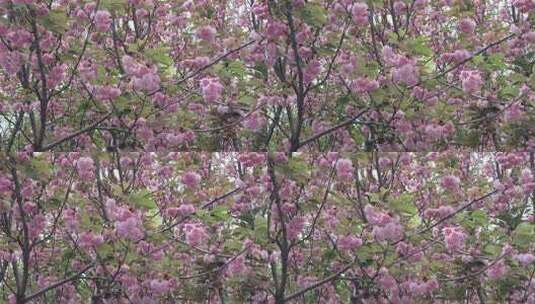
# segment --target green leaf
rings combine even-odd
[[[299,15],[305,23],[311,26],[316,27],[321,27],[327,23],[327,12],[325,8],[318,3],[313,3],[309,2],[299,11]]]
[[[509,85],[507,86],[506,86],[502,89],[499,91],[498,96],[501,98],[509,98],[518,96],[519,92],[519,90],[517,86]]]
[[[69,27],[68,21],[69,21],[67,14],[62,10],[57,9],[53,9],[48,12],[48,14],[40,18],[40,23],[47,29],[57,34],[61,34],[67,31]]]
[[[157,205],[153,198],[151,193],[148,190],[144,189],[146,190],[141,190],[130,194],[128,198],[128,201],[136,206],[141,207],[148,209],[153,209],[157,208]]]
[[[110,11],[114,11],[119,12],[124,11],[127,1],[125,0],[102,0],[101,3],[102,8],[106,9]]]
[[[414,199],[413,195],[409,193],[404,193],[394,198],[390,201],[390,208],[391,206],[393,210],[403,213],[407,214],[412,215],[416,214],[418,211],[417,207],[413,204]]]
[[[266,64],[262,62],[260,62],[255,65],[254,69],[256,76],[257,77],[266,80],[268,79],[268,68]]]
[[[485,211],[481,210],[476,210],[471,213],[471,218],[474,223],[479,226],[486,226],[488,223],[488,217]]]
[[[42,159],[38,158],[32,158],[30,162],[22,164],[18,166],[21,171],[26,175],[31,178],[35,180],[45,180],[49,178],[52,174],[52,167],[50,163]]]
[[[288,163],[278,166],[279,172],[283,175],[299,183],[304,184],[306,183],[310,169],[309,164],[302,158],[296,156],[289,159]]]
[[[158,48],[146,49],[145,49],[144,53],[149,59],[155,63],[160,64],[167,66],[169,66],[173,64],[173,62],[172,58],[168,55],[169,51],[170,50],[166,47],[156,47]]]
[[[433,55],[433,51],[427,45],[427,40],[424,36],[420,36],[418,37],[410,40],[406,43],[406,47],[408,51],[416,55],[422,55],[420,56],[430,57]]]
[[[528,248],[529,246],[535,242],[535,225],[529,223],[523,222],[517,226],[513,233],[513,243],[517,246],[524,249],[524,248]]]
[[[267,239],[266,236],[268,231],[268,227],[267,220],[264,216],[258,215],[255,217],[254,224],[254,231],[255,241],[260,244],[267,243]]]
[[[231,74],[230,75],[241,78],[245,75],[246,71],[245,65],[240,61],[231,61],[233,62],[229,62],[226,66],[227,71]]]

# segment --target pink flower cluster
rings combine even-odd
[[[442,229],[443,234],[445,238],[446,247],[450,252],[454,252],[456,251],[464,248],[466,238],[466,234],[462,231],[460,227],[446,227]]]
[[[98,11],[97,11],[94,17],[95,25],[96,30],[100,32],[107,32],[110,27],[112,22],[111,18],[111,14],[108,11],[104,10],[100,10]]]
[[[526,267],[534,262],[535,262],[535,255],[534,255],[530,253],[525,253],[521,254],[518,254],[513,257],[524,267]]]
[[[245,263],[245,257],[242,255],[240,255],[230,263],[229,264],[226,273],[228,275],[231,277],[234,277],[246,274],[248,270],[248,268]]]
[[[524,168],[521,172],[521,176],[520,178],[524,192],[527,194],[529,194],[535,190],[535,182],[531,169],[527,168]]]
[[[201,79],[200,83],[203,97],[206,102],[214,102],[219,99],[222,94],[224,90],[224,88],[219,81],[219,79],[214,77],[207,77],[202,79]]]
[[[396,241],[402,238],[403,234],[403,228],[400,224],[398,219],[396,219],[384,212],[377,211],[373,206],[367,205],[364,209],[364,214],[367,220],[373,227],[372,233],[377,241],[382,241],[387,240]]]
[[[465,93],[471,94],[475,93],[479,91],[483,85],[483,81],[479,72],[480,71],[471,71],[465,70],[461,72],[460,76],[462,87]]]
[[[211,26],[208,25],[200,27],[197,31],[197,37],[202,40],[212,43],[214,43],[215,42],[216,34],[217,33],[215,28]]]
[[[446,189],[452,192],[458,192],[460,189],[460,180],[457,176],[451,175],[445,175],[441,180],[441,186]]]
[[[369,93],[374,91],[378,89],[379,87],[379,83],[377,80],[373,80],[366,77],[358,77],[352,84],[352,89],[353,89],[358,93]]]
[[[267,22],[267,26],[265,32],[267,38],[273,40],[279,37],[284,35],[286,32],[286,25],[279,21],[271,20]]]
[[[394,83],[403,84],[409,86],[413,86],[419,83],[419,73],[417,68],[413,63],[409,62],[404,64],[397,68],[393,70],[392,77]]]
[[[469,34],[475,33],[474,32],[476,27],[476,23],[472,19],[468,18],[464,18],[459,21],[459,30],[464,33]]]
[[[363,242],[361,238],[355,236],[349,235],[348,236],[344,236],[339,238],[337,241],[337,247],[342,250],[347,251],[351,251],[356,249],[361,246],[362,246]]]
[[[126,73],[132,77],[131,83],[134,89],[149,92],[154,92],[160,89],[160,79],[155,68],[150,68],[135,61],[131,56],[124,55],[121,60],[123,66]]]
[[[158,279],[154,279],[150,281],[149,286],[152,292],[157,295],[161,295],[167,293],[171,289],[172,285],[171,281]]]
[[[144,235],[144,234],[140,227],[142,226],[139,218],[133,214],[129,212],[124,212],[122,217],[115,223],[116,232],[118,237],[129,239],[135,241],[141,239]]]
[[[92,158],[88,157],[82,157],[76,162],[76,167],[78,174],[82,179],[86,181],[90,181],[94,176],[94,171],[93,173],[94,167],[94,162]]]
[[[93,232],[84,232],[80,234],[79,241],[79,245],[83,248],[93,248],[98,246],[104,243],[104,239],[102,235],[97,234]]]
[[[313,61],[306,66],[303,72],[304,76],[303,79],[306,84],[310,83],[320,74],[321,70],[321,66],[319,62],[320,61]]]
[[[336,166],[336,172],[338,177],[343,181],[349,182],[352,181],[354,168],[351,160],[349,159],[341,159],[337,161]]]
[[[287,238],[290,240],[295,240],[303,230],[305,225],[305,218],[300,216],[295,216],[297,217],[294,217],[288,222],[286,226],[287,232]]]
[[[10,191],[11,191],[12,185],[11,180],[4,176],[0,176],[0,193],[6,193]]]
[[[430,208],[425,210],[424,215],[425,217],[437,219],[441,219],[451,214],[455,211],[451,206],[441,206],[438,208]]]
[[[499,279],[505,276],[507,272],[507,268],[503,259],[492,265],[487,271],[486,270],[487,275],[490,279],[495,280]]]
[[[185,226],[184,224],[184,229],[186,237],[186,240],[190,246],[198,246],[200,245],[208,239],[208,235],[204,228],[202,226],[195,224],[186,224]]]
[[[119,88],[111,86],[104,85],[102,86],[96,86],[95,88],[95,92],[94,94],[96,99],[103,101],[109,100],[107,101],[113,100],[120,96],[121,95],[121,91]]]
[[[0,51],[0,67],[1,67],[6,71],[8,75],[15,75],[20,69],[22,62],[22,57],[20,53],[16,51],[11,52],[7,51]]]
[[[471,53],[469,51],[462,49],[464,50],[454,50],[456,51],[450,53],[446,53],[442,55],[442,59],[446,62],[453,61],[458,63],[471,57]]]
[[[351,12],[352,16],[352,20],[359,26],[364,26],[368,24],[368,7],[366,3],[362,2],[358,2],[353,5]]]
[[[60,64],[53,67],[49,72],[47,76],[47,85],[50,89],[54,87],[62,81],[64,80],[67,67],[68,66],[64,64]]]
[[[201,176],[195,172],[191,171],[188,171],[182,175],[181,182],[187,187],[192,189],[197,187],[201,180]]]
[[[435,279],[433,279],[426,282],[421,282],[409,281],[405,283],[404,282],[404,287],[406,287],[409,292],[413,295],[423,295],[431,292],[439,287],[438,281]]]

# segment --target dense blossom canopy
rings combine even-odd
[[[0,175],[0,300],[12,303],[451,303],[535,303],[535,219],[533,204],[535,160],[533,153],[468,153],[446,152],[420,153],[297,153],[290,157],[285,153],[93,153],[22,153],[4,158]]]
[[[533,27],[535,10],[533,1],[509,0],[480,1],[476,0],[331,0],[232,1],[107,0],[85,1],[43,0],[1,0],[0,6],[0,128],[2,143],[10,149],[38,151],[67,151],[93,149],[143,151],[224,151],[327,151],[331,150],[434,151],[460,148],[507,151],[533,149],[535,82],[533,74],[535,31]]]
[[[398,304],[421,303],[535,303],[535,0],[9,0],[0,0],[0,304],[69,303],[78,304],[234,303],[280,304],[307,303]]]

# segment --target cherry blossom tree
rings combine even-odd
[[[533,153],[466,153],[449,151],[426,153],[293,153],[143,153],[46,153],[24,152],[3,156],[0,174],[0,301],[8,303],[430,303],[533,303],[535,299],[535,216],[534,212],[535,160]]]
[[[331,151],[444,151],[451,148],[492,151],[523,151],[534,148],[533,81],[532,71],[535,37],[532,2],[521,0],[475,1],[471,0],[293,1],[147,1],[136,0],[58,1],[3,0],[0,4],[0,127],[2,148],[6,151],[67,151],[92,149],[114,151],[191,151]]]
[[[535,2],[531,0],[291,0],[272,1],[152,0],[0,0],[0,303],[136,303],[356,303],[535,303],[535,75]]]

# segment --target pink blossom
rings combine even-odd
[[[101,32],[105,32],[109,29],[112,22],[111,18],[111,14],[108,11],[104,10],[100,10],[96,12],[94,20],[95,20],[95,27],[97,31]]]
[[[158,75],[154,73],[147,73],[140,77],[136,77],[133,81],[134,89],[138,90],[142,90],[148,92],[153,92],[159,89],[160,87],[160,79]]]
[[[92,179],[93,177],[94,162],[92,158],[88,157],[83,157],[78,160],[76,165],[77,171],[80,177],[84,180],[88,181]]]
[[[197,31],[197,37],[208,42],[213,43],[215,42],[216,34],[217,33],[215,28],[211,26],[208,25],[200,27]]]
[[[304,76],[304,82],[308,84],[309,83],[317,77],[321,71],[321,66],[319,62],[318,61],[314,61],[312,62],[306,66],[303,72]]]
[[[445,175],[441,180],[441,186],[446,189],[453,192],[458,192],[460,189],[460,180],[457,176],[451,175]]]
[[[80,235],[79,239],[79,243],[82,248],[91,248],[96,247],[104,243],[104,239],[103,239],[102,235],[98,235],[92,232],[85,232]]]
[[[305,219],[303,218],[304,217],[296,216],[289,221],[286,226],[287,233],[287,237],[289,240],[293,240],[297,238],[304,228],[305,223]]]
[[[526,253],[522,254],[518,254],[513,257],[524,267],[526,267],[532,263],[535,262],[535,255],[529,253]]]
[[[530,43],[535,43],[535,31],[530,31],[526,33],[525,33],[523,37]]]
[[[23,29],[22,29],[11,31],[7,34],[7,38],[11,44],[11,47],[16,49],[29,47],[31,43],[33,38],[32,34],[28,31]]]
[[[201,176],[195,172],[191,171],[189,171],[182,175],[182,176],[181,180],[184,185],[189,188],[196,188],[200,182],[201,180]]]
[[[426,210],[425,210],[424,214],[426,217],[440,219],[444,218],[454,212],[454,209],[450,206],[442,206],[436,209],[430,208]]]
[[[54,87],[62,81],[64,80],[67,67],[65,64],[60,64],[52,68],[48,74],[47,82],[47,86],[50,88]]]
[[[0,193],[6,193],[10,191],[12,186],[11,180],[4,176],[0,176]]]
[[[355,236],[344,236],[338,239],[337,243],[337,247],[342,250],[346,250],[348,251],[353,250],[361,246],[363,243],[362,239]]]
[[[35,2],[34,1],[34,0],[12,0],[13,4],[16,5],[30,5]]]
[[[403,234],[403,227],[398,223],[395,222],[391,222],[383,226],[374,226],[372,233],[377,241],[383,241],[385,240],[396,241],[402,238]]]
[[[195,207],[191,204],[184,204],[180,206],[177,211],[182,216],[187,216],[194,213],[196,211]]]
[[[478,92],[481,88],[483,84],[483,81],[479,72],[477,71],[466,71],[466,70],[461,72],[460,77],[460,78],[462,82],[462,87],[465,93],[472,94]]]
[[[217,78],[203,78],[200,82],[203,97],[206,102],[214,102],[218,99],[219,99],[224,90],[224,87],[222,86]]]
[[[357,79],[356,79],[353,86],[354,86],[357,93],[369,93],[378,89],[379,87],[379,82],[375,80],[371,80],[365,77],[361,77]]]
[[[336,164],[336,171],[338,176],[344,181],[351,181],[353,177],[353,172],[354,170],[352,162],[350,159],[340,159]]]
[[[132,240],[136,240],[141,239],[144,235],[143,231],[140,228],[140,222],[138,218],[134,216],[131,216],[122,221],[118,221],[115,225],[117,234],[120,237]]]
[[[95,80],[98,76],[98,71],[96,67],[88,61],[82,61],[79,66],[78,70],[80,74],[80,77],[85,81],[90,81]]]
[[[402,1],[395,1],[393,5],[394,9],[394,12],[397,14],[401,14],[406,8],[406,4]]]
[[[394,84],[395,83],[400,83],[404,84],[408,86],[415,86],[419,81],[419,73],[417,68],[414,64],[408,63],[403,65],[399,68],[394,69],[392,76]]]
[[[243,123],[244,127],[245,127],[253,131],[257,131],[263,127],[266,123],[266,121],[259,113],[255,112],[250,115]]]
[[[509,121],[516,121],[522,118],[524,112],[520,103],[519,102],[515,102],[508,106],[505,110],[505,118]]]
[[[20,53],[16,51],[11,52],[7,51],[0,51],[0,67],[2,67],[6,71],[8,75],[14,75],[20,70],[22,62],[22,59]]]
[[[502,278],[506,275],[507,269],[503,259],[502,259],[489,268],[486,272],[489,278],[493,280],[496,280]]]
[[[111,86],[97,86],[95,90],[95,97],[99,100],[113,100],[120,96],[122,91],[118,88]]]
[[[167,293],[170,289],[171,285],[169,281],[165,280],[161,280],[153,279],[155,280],[151,280],[149,284],[151,290],[154,294],[159,295]]]
[[[227,274],[232,277],[239,276],[245,274],[247,271],[247,267],[245,263],[245,258],[242,254],[235,259],[228,265]]]
[[[275,39],[278,37],[283,36],[286,31],[286,26],[284,23],[277,21],[271,20],[267,22],[266,33],[265,31],[266,35],[269,39]]]
[[[205,230],[205,229],[197,225],[190,224],[186,224],[185,227],[186,241],[192,246],[198,246],[202,243],[206,241],[208,239],[208,235]]]
[[[443,229],[443,233],[445,237],[446,248],[451,252],[454,252],[463,248],[464,248],[465,243],[466,235],[460,228],[454,227],[446,227],[444,228]]]
[[[364,26],[368,24],[368,8],[367,4],[362,2],[358,2],[353,5],[351,12],[353,21],[359,26]]]
[[[472,34],[474,32],[476,25],[476,24],[472,19],[468,18],[464,18],[459,21],[459,30],[464,33],[468,34]]]

